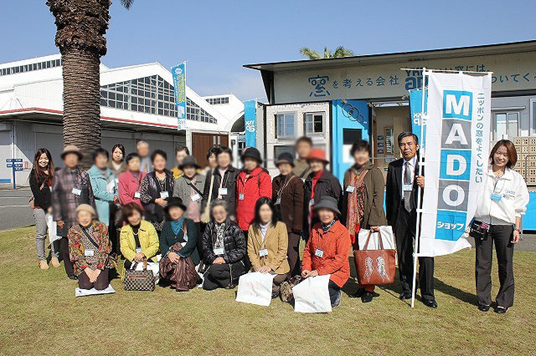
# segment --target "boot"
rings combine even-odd
[[[38,263],[39,268],[43,270],[45,270],[49,269],[49,267],[46,261],[47,260],[40,260]]]
[[[53,257],[52,256],[51,261],[52,266],[56,268],[60,267],[60,263],[57,257]]]

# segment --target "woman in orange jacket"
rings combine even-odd
[[[325,196],[313,207],[320,221],[314,225],[310,236],[303,253],[302,270],[302,277],[306,278],[321,275],[330,275],[330,281],[328,286],[332,307],[340,305],[342,293],[341,289],[350,277],[350,268],[348,258],[351,246],[351,239],[348,231],[337,219],[341,214],[338,208],[338,203],[336,199],[329,196]]]

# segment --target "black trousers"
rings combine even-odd
[[[252,266],[251,262],[250,262],[248,254],[246,253],[243,259],[244,267],[245,265],[245,270],[246,272],[251,270]],[[247,231],[243,231],[244,236],[246,245],[247,247],[248,241],[248,231],[250,230],[245,230]]]
[[[496,253],[498,262],[498,271],[500,286],[496,299],[497,305],[503,307],[507,308],[512,306],[514,301],[514,284],[513,261],[514,246],[511,242],[513,235],[513,225],[492,225],[487,239],[483,241],[475,238],[476,248],[476,264],[475,268],[476,282],[476,287],[479,305],[491,305],[491,290],[492,286],[491,273],[492,266],[493,244],[495,244]]]
[[[68,238],[66,237],[62,237],[60,241],[60,247],[62,259],[63,260],[66,273],[69,277],[74,276],[74,269],[73,264],[70,259],[69,252],[69,247]]]
[[[82,272],[78,277],[79,288],[84,289],[90,289],[94,288],[97,290],[103,290],[107,288],[109,284],[108,275],[109,271],[106,267],[103,271],[102,269],[101,272],[97,278],[94,282],[90,282],[89,278],[85,272]]]
[[[398,256],[399,274],[403,292],[406,293],[411,292],[413,279],[413,253],[415,237],[416,219],[416,215],[406,211],[401,203],[399,210],[395,231]],[[434,257],[419,257],[419,284],[421,292],[421,296],[423,300],[434,300]]]
[[[224,288],[232,282],[238,280],[239,276],[246,272],[242,263],[235,263],[233,264],[214,264],[209,267],[205,274],[203,285],[203,289],[208,290],[213,290],[219,288]],[[232,274],[232,281],[231,278],[231,272]]]
[[[287,253],[289,265],[290,265],[290,269],[289,276],[301,275],[301,265],[299,247],[300,242],[301,238],[301,235],[292,232],[288,232],[288,249]]]

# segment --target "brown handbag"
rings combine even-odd
[[[396,253],[395,249],[384,249],[382,238],[379,233],[380,250],[368,250],[368,245],[373,232],[370,231],[365,244],[363,250],[354,250],[354,257],[359,285],[380,285],[393,283],[396,269],[395,265]]]
[[[137,263],[133,265],[131,269],[125,270],[125,277],[123,281],[125,291],[154,291],[156,282],[155,276],[151,270],[147,270],[147,260],[145,257],[143,260],[143,270],[139,271],[135,271]]]

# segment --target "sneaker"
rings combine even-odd
[[[47,264],[46,260],[40,260],[38,263],[39,268],[43,270],[48,270],[49,268],[48,264]]]
[[[60,263],[58,258],[56,257],[52,257],[51,259],[51,263],[53,267],[57,268],[60,267]]]
[[[335,301],[332,305],[332,308],[340,306],[342,299],[342,291],[341,289],[338,293],[337,299]]]

